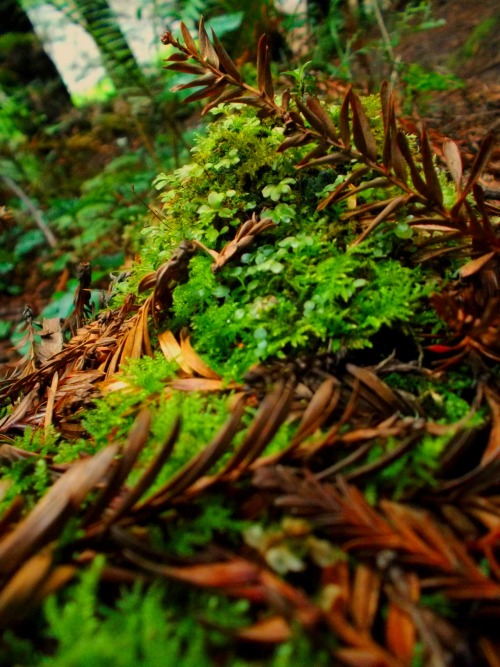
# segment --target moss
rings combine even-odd
[[[403,217],[400,224],[382,228],[379,234],[349,250],[345,244],[360,231],[348,220],[341,222],[348,205],[345,201],[321,214],[315,208],[326,193],[343,182],[355,165],[334,171],[298,172],[293,166],[308,147],[277,154],[276,149],[283,138],[282,129],[257,119],[255,109],[224,106],[205,136],[199,136],[193,152],[193,161],[170,176],[160,174],[155,186],[166,189],[162,196],[166,213],[165,223],[144,230],[146,241],[139,276],[160,266],[183,238],[196,239],[218,252],[234,238],[236,228],[254,211],[275,221],[275,228],[256,238],[237,263],[229,263],[215,276],[208,255],[193,258],[187,283],[177,286],[173,294],[173,315],[165,324],[174,330],[189,325],[197,348],[226,377],[241,377],[252,363],[302,352],[370,347],[372,337],[384,326],[411,326],[435,283],[425,272],[408,267],[396,255],[412,233]],[[383,132],[379,98],[369,97],[365,106],[375,134]],[[362,192],[360,202],[388,195],[380,190]]]
[[[392,387],[411,393],[421,402],[429,419],[442,423],[453,423],[465,417],[471,410],[471,399],[475,391],[476,380],[470,374],[454,371],[450,371],[445,378],[434,376],[425,376],[415,373],[402,374],[396,373],[387,375],[385,381]],[[470,426],[477,425],[482,422],[483,418],[481,414],[477,414],[471,417]]]
[[[257,667],[263,663],[262,659],[247,657],[232,637],[233,633],[249,625],[253,618],[249,603],[244,600],[229,600],[220,595],[201,591],[189,591],[172,583],[160,583],[147,587],[138,584],[129,590],[124,589],[112,607],[99,601],[99,575],[105,561],[99,556],[90,568],[83,572],[78,582],[68,588],[61,594],[51,596],[45,604],[45,651],[38,650],[27,640],[9,631],[2,638],[1,665],[28,664],[32,667],[52,666],[57,667],[84,667],[91,665],[122,667],[150,667],[161,664],[167,667],[214,667],[218,665],[236,667]],[[327,647],[331,639],[319,648],[298,628],[292,639],[275,648],[264,650],[265,664],[271,667],[285,667],[330,664],[331,657]],[[51,646],[55,647],[48,656],[46,648]]]
[[[250,525],[248,521],[237,518],[238,508],[230,498],[219,495],[213,495],[198,502],[194,502],[187,512],[177,514],[168,521],[162,534],[156,533],[155,546],[158,546],[179,557],[193,556],[199,550],[215,541],[219,544],[223,544],[227,548],[233,548],[241,545],[241,535],[244,529]]]
[[[210,262],[205,258],[196,258],[192,261],[189,281],[174,290],[174,318],[170,323],[172,327],[191,325],[196,346],[224,375],[241,377],[250,365],[262,360],[294,353],[371,347],[370,339],[382,326],[409,323],[413,320],[415,310],[431,289],[418,270],[408,268],[389,258],[382,262],[375,261],[370,244],[341,253],[334,242],[323,242],[320,237],[298,234],[279,239],[275,236],[275,243],[262,245],[243,256],[239,267],[224,269],[216,279],[210,271]]]
[[[3,467],[2,474],[0,481],[2,488],[2,496],[0,502],[0,512],[5,511],[17,496],[22,497],[26,508],[31,509],[42,496],[51,483],[51,476],[44,459],[29,458],[12,461]]]

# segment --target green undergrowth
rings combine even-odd
[[[95,453],[113,442],[125,443],[139,409],[146,407],[151,411],[151,434],[127,481],[131,485],[135,484],[168,438],[177,419],[181,420],[180,433],[172,453],[147,493],[152,494],[211,442],[230,416],[229,402],[232,395],[180,391],[165,389],[165,382],[173,377],[177,364],[166,361],[161,354],[128,362],[120,376],[123,388],[105,393],[95,401],[93,407],[87,406],[81,418],[84,434],[75,441],[65,440],[53,430],[48,432],[26,430],[23,435],[12,439],[15,445],[29,452],[50,458],[54,464],[64,464]],[[6,485],[0,504],[0,511],[7,509],[16,495],[22,495],[28,508],[33,507],[55,480],[48,469],[47,459],[34,456],[9,462],[4,468],[0,478]],[[219,471],[241,443],[246,430],[257,410],[248,405],[242,420],[242,429],[234,438],[230,449],[216,463],[210,472]],[[265,450],[265,454],[272,454],[282,450],[288,445],[296,427],[295,423],[284,423]]]
[[[207,503],[207,498],[193,501],[188,512],[180,513],[173,511],[168,516],[166,523],[162,528],[158,527],[152,531],[152,545],[166,551],[177,557],[191,557],[204,548],[215,542],[227,548],[232,549],[241,545],[241,533],[251,525],[250,521],[239,518],[239,510],[236,500],[221,494],[211,494]]]
[[[435,286],[434,276],[409,264],[412,230],[401,217],[401,223],[381,228],[380,233],[352,248],[347,245],[360,233],[356,223],[345,221],[350,205],[345,201],[320,212],[316,209],[320,199],[343,182],[357,165],[354,161],[342,169],[304,172],[293,167],[308,149],[292,149],[281,155],[275,151],[283,139],[283,129],[256,117],[255,110],[236,106],[221,109],[205,135],[198,136],[191,163],[169,175],[160,174],[155,182],[164,203],[164,220],[143,230],[144,240],[140,264],[128,287],[136,286],[141,277],[164,263],[183,239],[198,241],[218,253],[233,239],[239,226],[253,215],[271,220],[275,224],[245,247],[236,261],[230,261],[215,274],[211,267],[213,259],[202,250],[190,261],[188,281],[174,287],[172,308],[164,323],[175,332],[186,325],[191,330],[196,348],[226,379],[239,379],[257,362],[300,354],[371,347],[371,339],[383,326],[409,330],[418,327],[419,315],[424,313],[426,298]],[[391,195],[372,187],[359,195],[357,205]],[[368,111],[374,119],[374,131],[380,130],[380,111],[374,98],[369,98]]]
[[[180,391],[165,388],[165,382],[173,378],[177,365],[158,354],[129,362],[119,376],[123,386],[96,399],[93,407],[87,407],[81,421],[85,434],[77,440],[65,440],[54,430],[26,430],[23,435],[13,439],[13,444],[37,456],[7,462],[2,471],[1,481],[6,485],[0,503],[0,510],[6,510],[16,495],[22,495],[27,507],[33,507],[54,481],[49,469],[46,457],[56,464],[64,464],[95,453],[112,442],[125,443],[135,418],[141,408],[147,407],[151,412],[152,422],[150,436],[127,481],[131,485],[136,483],[170,434],[177,417],[181,420],[180,434],[173,451],[148,492],[148,496],[156,491],[213,440],[230,416],[231,395]],[[392,373],[384,379],[393,388],[413,395],[430,420],[443,425],[465,420],[464,427],[480,426],[486,417],[484,408],[478,412],[470,411],[475,382],[464,370],[450,373],[446,382],[436,377],[426,377],[416,373]],[[373,503],[382,491],[401,497],[407,489],[434,485],[439,462],[453,434],[452,430],[444,435],[426,435],[407,452],[377,474],[376,480],[362,484]],[[264,455],[275,454],[286,449],[296,432],[297,420],[285,421],[265,449]],[[210,472],[214,473],[221,469],[242,442],[246,431],[258,409],[248,405],[243,416],[241,430],[234,438],[230,448],[214,465]],[[373,447],[364,459],[365,463],[372,463],[398,447],[398,440],[390,440]],[[318,431],[311,440],[322,436]]]
[[[327,648],[317,650],[298,628],[293,639],[273,649],[252,650],[250,657],[247,645],[234,643],[233,635],[252,621],[250,605],[246,600],[231,600],[216,594],[186,589],[170,582],[158,583],[148,587],[138,584],[131,588],[123,588],[120,595],[112,604],[100,601],[106,598],[105,585],[99,584],[99,577],[104,565],[104,557],[97,557],[91,567],[82,573],[78,581],[58,596],[49,598],[44,607],[43,634],[48,646],[57,644],[57,651],[43,654],[36,651],[28,640],[10,631],[4,634],[0,665],[71,667],[87,667],[91,665],[106,667],[153,667],[157,665],[168,667],[214,667],[219,664],[234,667],[256,666],[279,667],[312,664],[322,667],[330,664]]]
[[[259,119],[254,108],[232,105],[219,108],[205,133],[197,135],[190,163],[154,180],[165,208],[162,220],[154,220],[142,230],[140,259],[129,279],[118,286],[122,294],[135,291],[142,277],[168,261],[182,240],[194,240],[219,253],[233,240],[240,225],[254,216],[274,222],[217,272],[212,269],[213,258],[201,248],[190,261],[188,280],[173,285],[172,304],[160,324],[177,335],[183,327],[189,329],[195,349],[226,380],[243,380],[247,371],[257,363],[329,353],[341,359],[372,347],[376,335],[404,336],[416,346],[420,329],[437,330],[440,325],[426,298],[447,275],[436,273],[431,264],[425,269],[412,264],[412,230],[402,209],[395,223],[382,225],[365,242],[350,245],[361,231],[356,220],[348,217],[352,202],[347,199],[318,212],[318,203],[360,166],[353,160],[332,170],[298,170],[294,166],[309,149],[305,147],[277,153],[284,131],[270,119]],[[158,354],[125,364],[119,377],[124,386],[107,391],[82,415],[83,437],[70,443],[53,434],[25,434],[19,441],[22,448],[52,457],[55,463],[65,463],[96,452],[111,442],[125,442],[138,410],[148,406],[152,416],[151,435],[127,483],[135,483],[168,437],[179,415],[182,429],[174,450],[149,493],[153,493],[214,438],[229,416],[228,396],[171,391],[164,384],[175,376],[177,366]],[[412,483],[428,483],[449,438],[430,436],[381,475],[369,492],[374,499],[382,488],[401,495]],[[393,376],[388,381],[415,394],[435,421],[453,422],[467,414],[468,405],[460,390],[445,389],[427,378]],[[52,480],[45,461],[14,461],[4,472],[9,484],[3,500],[5,507],[19,491],[33,504]],[[285,422],[264,454],[274,453],[288,446],[297,424]],[[365,106],[374,133],[381,140],[380,105],[376,97],[368,97]],[[368,188],[357,195],[356,206],[393,195],[390,188]],[[240,434],[211,472],[220,468],[242,440],[255,411],[247,407]],[[111,165],[90,188],[110,185],[107,179],[130,166],[124,158],[120,164]],[[369,463],[388,453],[397,444],[389,442],[370,453]],[[333,119],[338,117],[339,107],[329,107]],[[445,199],[453,191],[443,180]]]
[[[166,263],[183,240],[194,240],[219,253],[233,240],[241,224],[253,217],[270,220],[275,224],[257,236],[217,272],[213,272],[213,258],[201,248],[190,261],[188,280],[173,285],[171,308],[164,313],[161,327],[176,334],[187,327],[196,351],[226,380],[243,381],[248,370],[257,363],[328,354],[356,361],[356,353],[372,350],[376,336],[406,337],[417,349],[419,330],[436,331],[441,326],[427,298],[446,277],[447,269],[437,272],[431,263],[425,268],[412,264],[413,234],[402,208],[396,221],[382,225],[362,243],[350,245],[361,231],[357,219],[348,217],[353,203],[346,199],[318,212],[318,203],[360,166],[354,159],[333,169],[298,170],[295,166],[310,147],[276,152],[284,137],[282,128],[271,119],[260,119],[255,108],[227,104],[212,112],[214,119],[205,132],[196,136],[191,162],[178,169],[158,175],[154,182],[163,203],[163,218],[151,220],[140,235],[140,258],[128,279],[117,286],[122,296],[136,290],[142,277]],[[138,410],[148,406],[152,415],[151,435],[128,482],[134,484],[169,436],[176,418],[181,417],[181,432],[173,452],[150,492],[154,492],[214,438],[229,416],[228,396],[172,391],[164,386],[175,374],[178,366],[158,354],[125,364],[118,378],[124,386],[107,391],[82,414],[83,437],[68,443],[55,434],[24,434],[20,447],[53,457],[54,463],[65,463],[96,452],[111,442],[125,442]],[[430,380],[395,376],[387,381],[415,393],[433,419],[451,423],[467,414],[467,401],[459,391],[443,389]],[[35,464],[29,460],[13,462],[4,474],[11,482],[3,501],[7,505],[18,488],[33,503],[51,480],[43,460]],[[430,435],[419,456],[407,455],[408,481],[399,483],[402,490],[415,478],[428,482],[429,465],[423,463],[431,450],[438,459],[447,438],[436,441]],[[111,185],[111,179],[136,162],[136,156],[113,161],[88,191]],[[374,136],[383,140],[379,99],[373,96],[363,102]],[[274,453],[288,446],[297,424],[285,422],[264,453]],[[372,187],[357,194],[356,206],[393,196],[392,188]],[[212,472],[220,468],[242,440],[255,411],[247,407],[241,431]],[[383,488],[399,473],[391,468],[380,480]],[[445,198],[452,196],[453,188],[441,178]],[[391,444],[372,453],[372,459],[389,451]],[[338,121],[339,107],[329,105],[333,120]],[[117,294],[111,307],[119,306],[121,295]],[[36,482],[28,489],[31,474]]]

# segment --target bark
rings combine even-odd
[[[0,0],[0,85],[7,94],[23,91],[28,99],[28,105],[36,116],[44,116],[49,122],[53,122],[64,112],[72,107],[70,95],[57,69],[41,43],[26,12],[16,0]]]
[[[82,24],[95,41],[101,54],[105,68],[117,89],[121,93],[132,88],[145,88],[146,86],[143,74],[118,24],[114,13],[106,0],[74,0],[82,20]]]

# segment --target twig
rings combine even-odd
[[[371,4],[372,8],[374,12],[377,24],[381,33],[384,44],[387,51],[392,61],[395,61],[395,55],[392,46],[390,37],[386,27],[384,21],[379,5],[377,0],[373,0]]]
[[[398,75],[397,65],[399,65],[401,58],[395,54],[392,46],[391,39],[386,27],[378,1],[379,0],[373,0],[372,7],[378,27],[379,28],[386,51],[391,61],[392,66],[392,70],[390,78],[391,85],[395,86]]]
[[[35,206],[32,201],[20,187],[8,176],[2,175],[1,178],[5,184],[27,207],[37,225],[42,232],[48,244],[52,248],[57,248],[57,239],[53,233],[48,227],[43,218],[40,211]]]

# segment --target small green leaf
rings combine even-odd
[[[403,221],[396,224],[394,228],[394,232],[397,237],[402,239],[406,239],[410,238],[413,234],[413,230],[411,226],[410,226],[405,222]]]
[[[292,178],[285,178],[280,181],[277,185],[269,185],[262,189],[262,193],[264,197],[268,197],[275,201],[279,201],[282,195],[287,194],[291,192],[290,184],[295,184],[296,180]]]
[[[218,298],[224,298],[230,295],[230,289],[221,285],[218,285],[213,291],[213,295]]]
[[[218,210],[221,206],[225,196],[224,197],[224,193],[210,192],[207,199],[208,201],[209,206],[215,210]]]

